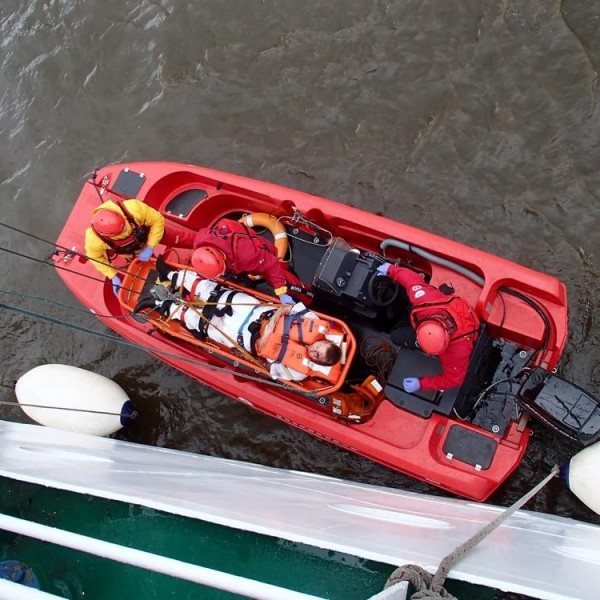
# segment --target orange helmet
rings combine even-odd
[[[416,332],[417,341],[421,349],[428,354],[433,355],[441,354],[447,347],[450,341],[450,336],[448,330],[439,320],[430,319],[424,321],[418,325]]]
[[[201,246],[194,251],[191,260],[191,262],[194,269],[199,275],[205,278],[209,278],[221,276],[225,271],[225,259],[223,253],[216,249],[210,246]]]
[[[125,228],[126,224],[125,218],[120,214],[111,210],[103,209],[93,214],[91,220],[92,227],[99,235],[109,237],[116,236],[122,233]]]

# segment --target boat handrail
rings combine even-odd
[[[0,598],[10,598],[10,600],[50,600],[63,599],[64,597],[53,594],[6,579],[0,579]]]
[[[231,574],[132,548],[14,517],[0,513],[0,529],[98,556],[196,583],[258,600],[323,600],[319,597],[295,591]]]

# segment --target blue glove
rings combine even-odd
[[[282,304],[295,304],[296,302],[290,295],[286,294],[283,294],[278,297]]]
[[[138,259],[143,262],[147,262],[152,256],[154,248],[155,247],[147,246],[138,254]]]
[[[407,377],[403,379],[402,384],[405,391],[409,393],[414,393],[420,389],[420,383],[418,377]]]
[[[111,280],[114,294],[118,297],[119,288],[121,287],[121,281],[118,275],[114,275]]]
[[[376,268],[378,276],[386,276],[389,268],[391,264],[387,262],[386,262]]]

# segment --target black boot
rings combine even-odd
[[[169,280],[169,274],[172,270],[167,264],[164,260],[163,255],[158,255],[156,259],[156,267],[159,277],[161,281],[165,281]]]
[[[133,314],[136,314],[143,310],[147,308],[152,308],[150,309],[156,308],[156,302],[154,298],[150,297],[142,297],[137,303],[133,310]]]

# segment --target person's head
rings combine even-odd
[[[315,363],[328,366],[333,365],[339,362],[341,358],[341,351],[339,347],[331,341],[326,339],[314,342],[307,347],[309,358]]]
[[[439,319],[428,319],[421,322],[416,329],[416,337],[420,348],[429,355],[439,355],[446,349],[450,341],[450,334],[444,322]]]
[[[121,214],[111,210],[103,209],[96,212],[92,215],[91,222],[92,229],[102,237],[115,237],[125,232],[127,228],[127,221]]]
[[[208,278],[218,277],[223,275],[226,267],[225,256],[221,251],[210,246],[201,246],[194,251],[191,259],[191,263],[194,269],[201,277]]]

